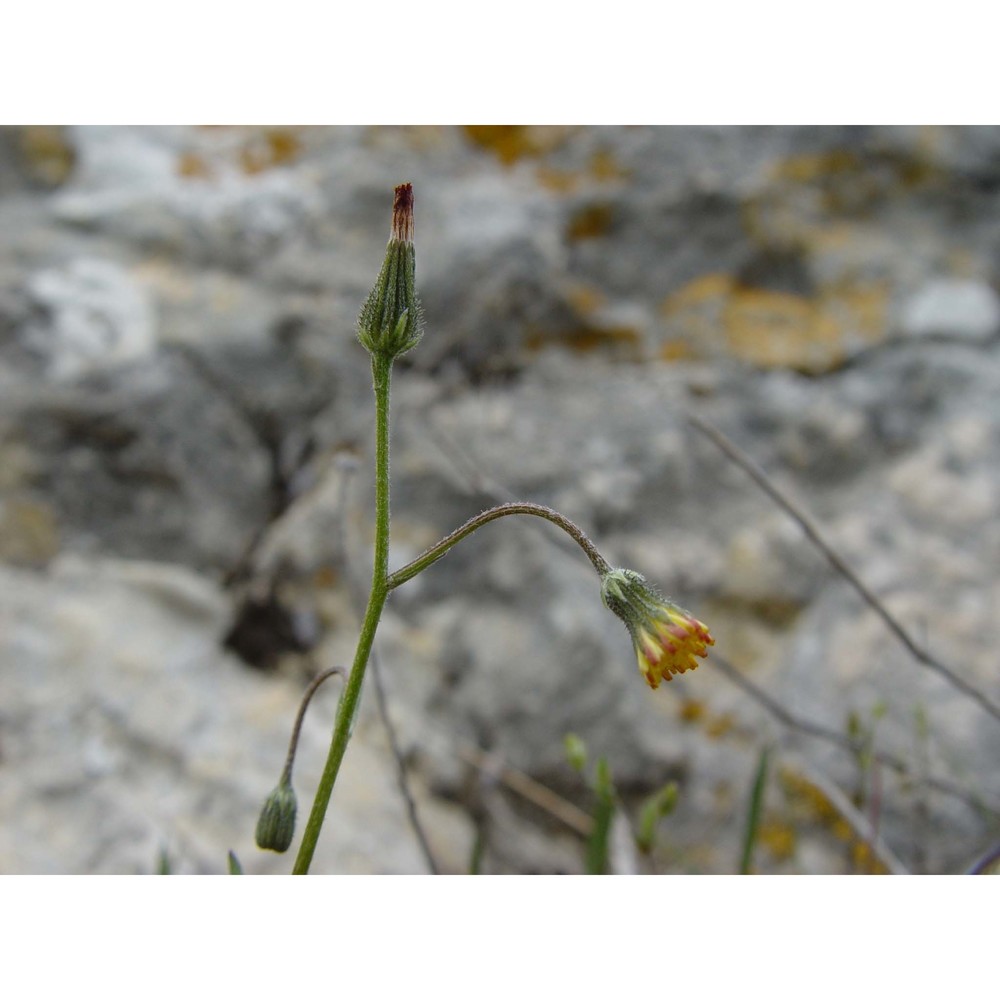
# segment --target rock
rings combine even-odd
[[[0,865],[4,870],[151,871],[163,841],[179,871],[221,871],[230,846],[251,870],[288,870],[248,847],[259,804],[274,784],[304,675],[351,659],[371,564],[373,423],[370,367],[353,328],[384,251],[392,184],[416,184],[417,278],[429,326],[423,343],[397,366],[393,397],[393,567],[399,567],[473,514],[510,497],[551,504],[578,522],[613,563],[636,568],[710,625],[717,645],[698,671],[652,692],[642,684],[628,634],[601,605],[597,578],[578,548],[550,524],[517,518],[491,524],[391,596],[378,637],[384,679],[422,813],[445,870],[464,871],[476,829],[484,835],[483,871],[581,871],[580,815],[594,800],[563,754],[568,730],[609,759],[628,816],[667,780],[679,781],[679,802],[648,865],[652,870],[732,872],[761,746],[775,747],[757,867],[775,872],[867,870],[863,844],[807,773],[880,814],[888,842],[915,871],[954,871],[997,837],[996,721],[912,661],[786,515],[686,420],[692,409],[721,428],[803,506],[852,567],[919,639],[994,700],[995,570],[1000,514],[995,202],[997,130],[886,128],[78,128],[58,134],[73,163],[60,177],[26,173],[21,132],[0,132],[0,556],[2,747]],[[320,870],[421,871],[370,690],[337,788]],[[879,801],[862,757],[785,726],[725,673],[724,660],[793,714],[840,734],[868,735],[910,774],[884,767]],[[309,717],[295,780],[303,810],[317,779],[337,695],[328,690]],[[928,790],[925,771],[949,787]]]
[[[7,393],[0,419],[0,426],[9,446],[30,455],[30,468],[22,476],[24,485],[43,497],[61,528],[61,543],[72,551],[91,552],[97,549],[122,556],[180,562],[223,570],[233,568],[259,525],[267,520],[269,463],[240,411],[179,358],[159,358],[102,374],[89,383]]]
[[[6,873],[152,873],[164,851],[174,873],[223,873],[227,849],[235,850],[248,873],[290,871],[292,857],[259,852],[252,843],[257,814],[280,771],[301,688],[290,680],[253,676],[218,648],[228,608],[226,594],[191,571],[163,565],[66,559],[56,562],[48,575],[5,569],[0,572],[3,614],[0,643],[6,668],[0,680],[3,715],[0,803],[8,820],[0,833],[0,870]],[[392,872],[419,870],[422,863],[395,793],[392,761],[370,708],[363,715],[316,860],[317,871]],[[295,781],[305,811],[324,755],[336,695],[331,690],[318,695],[304,730]],[[425,806],[434,822],[435,846],[446,869],[459,870],[472,834],[455,811],[438,803]]]
[[[955,279],[936,279],[923,286],[904,306],[901,318],[901,331],[905,336],[922,337],[935,336],[956,338],[974,341],[987,341],[1000,330],[1000,296],[986,283]]]
[[[21,334],[24,352],[39,360],[47,377],[56,380],[69,380],[91,372],[133,361],[151,353],[155,345],[155,329],[152,305],[143,291],[118,264],[106,260],[81,258],[70,262],[65,268],[42,271],[29,277],[27,288],[37,318],[27,323]]]

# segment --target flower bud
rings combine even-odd
[[[638,573],[625,569],[614,569],[602,576],[602,599],[606,606],[623,620],[631,636],[636,652],[639,668],[651,688],[657,688],[662,680],[670,681],[673,676],[698,667],[696,657],[706,657],[708,646],[715,644],[706,626],[688,612],[666,600]]]
[[[260,814],[256,829],[256,843],[259,848],[283,853],[288,850],[294,836],[297,802],[293,788],[287,780],[283,779],[266,800]]]
[[[637,845],[642,852],[647,854],[651,852],[655,844],[657,826],[661,820],[670,814],[676,806],[678,797],[678,785],[676,781],[671,781],[646,799],[641,808],[635,836]]]
[[[415,255],[413,241],[413,193],[411,184],[403,184],[395,188],[392,230],[379,276],[361,312],[358,323],[358,337],[363,346],[371,353],[395,358],[416,345],[422,335],[423,323],[421,307],[415,291]]]
[[[587,750],[586,745],[582,739],[577,735],[573,733],[567,733],[564,737],[564,749],[569,763],[572,768],[581,773],[587,764]]]

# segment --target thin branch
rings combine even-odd
[[[588,837],[592,831],[593,821],[588,814],[550,789],[495,756],[485,752],[473,744],[458,740],[456,749],[459,757],[479,770],[495,778],[511,790],[548,813],[582,836]]]
[[[790,730],[833,744],[854,755],[865,748],[861,741],[853,740],[840,731],[802,718],[792,713],[755,684],[720,654],[713,652],[711,664],[723,675],[741,689]],[[978,811],[985,809],[1000,816],[1000,803],[989,803],[953,782],[926,774],[914,774],[909,766],[903,759],[882,751],[872,751],[871,758],[913,782],[915,786],[925,786],[960,800]]]
[[[987,873],[990,869],[1000,861],[1000,843],[993,845],[988,851],[974,862],[967,871],[966,874],[973,875],[979,875]]]
[[[996,719],[1000,721],[1000,707],[980,691],[918,643],[884,604],[863,582],[843,559],[822,536],[810,517],[796,504],[782,493],[763,469],[716,428],[697,415],[689,414],[688,420],[736,464],[745,471],[770,498],[798,523],[812,543],[821,551],[835,571],[841,575],[876,613],[889,629],[916,660],[945,679],[954,687],[973,700]]]
[[[405,804],[409,821],[427,865],[431,874],[438,875],[440,872],[425,832],[419,818],[415,802],[411,790],[404,755],[389,711],[380,662],[376,649],[372,649],[370,660],[379,713],[387,734],[391,750],[396,766],[397,783]]]
[[[793,758],[793,766],[812,784],[822,792],[829,802],[852,828],[858,838],[866,843],[891,874],[900,875],[909,873],[905,865],[885,842],[868,818],[862,814],[836,784],[813,766],[801,760]]]
[[[377,649],[374,645],[370,655],[370,660],[380,718],[387,734],[390,750],[395,762],[397,783],[405,805],[408,821],[431,874],[441,874],[419,816],[410,785],[406,763],[391,716]],[[341,478],[338,500],[338,516],[336,520],[336,543],[338,552],[347,570],[349,596],[356,611],[363,598],[350,571],[350,563],[345,526],[347,502],[351,482],[359,464],[351,459],[339,462]]]

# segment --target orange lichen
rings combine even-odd
[[[239,156],[240,164],[245,173],[252,175],[293,162],[301,152],[302,142],[296,130],[289,128],[266,129],[254,136],[241,148]]]
[[[614,220],[614,212],[611,205],[604,203],[594,203],[582,207],[574,213],[568,224],[566,232],[566,238],[573,242],[604,237],[610,230]]]
[[[855,869],[858,873],[884,875],[889,873],[888,869],[874,853],[869,843],[856,839],[851,846],[851,859]]]
[[[715,740],[723,738],[736,728],[736,719],[732,713],[726,712],[717,715],[713,715],[706,719],[704,730],[706,736],[711,739]]]
[[[571,193],[579,187],[582,179],[580,174],[572,171],[555,169],[541,164],[535,171],[536,178],[541,186],[558,194],[564,194]]]
[[[639,359],[642,335],[633,327],[587,327],[551,333],[540,331],[532,331],[525,336],[524,345],[528,350],[535,351],[550,346],[559,345],[581,353],[591,353],[601,349],[624,354],[630,358]]]
[[[751,288],[737,288],[727,301],[722,316],[726,345],[733,355],[762,367],[786,367],[812,371],[826,369],[840,363],[844,356],[840,327],[812,299],[790,293]]]
[[[795,829],[785,821],[778,819],[769,819],[761,824],[758,831],[758,841],[771,855],[775,861],[784,861],[790,859],[795,853],[797,838]]]
[[[696,723],[702,720],[705,715],[705,707],[703,703],[694,699],[687,699],[681,702],[678,711],[679,718],[684,722],[690,724]]]
[[[661,314],[668,318],[688,308],[725,297],[729,294],[734,284],[733,276],[723,273],[708,273],[699,276],[673,292],[664,299],[660,308]]]
[[[691,345],[686,341],[678,338],[674,338],[663,342],[660,347],[659,352],[659,358],[664,361],[669,362],[673,362],[689,360],[695,355]]]
[[[465,125],[463,130],[467,138],[475,145],[492,153],[505,165],[509,166],[524,158],[539,157],[561,146],[574,129],[569,126],[484,125]]]
[[[849,150],[835,149],[814,153],[805,153],[790,157],[780,162],[774,167],[773,174],[776,179],[801,184],[813,183],[828,178],[857,172],[862,165],[857,154]]]
[[[598,289],[588,285],[576,284],[566,290],[565,296],[568,303],[578,315],[586,317],[592,314],[605,305],[606,299],[603,293]]]
[[[700,276],[666,297],[659,308],[669,336],[667,343],[711,344],[746,362],[765,368],[784,368],[815,373],[837,368],[857,345],[874,343],[884,336],[889,295],[884,283],[838,283],[825,286],[812,296],[742,285],[729,275],[713,273]]]
[[[57,187],[68,180],[76,164],[76,152],[65,129],[59,126],[23,126],[17,130],[18,148],[24,166],[32,179],[47,187]]]
[[[212,177],[213,171],[205,160],[195,152],[186,151],[179,156],[176,167],[177,175],[189,179],[207,180]]]
[[[607,183],[628,179],[630,172],[619,165],[609,149],[600,149],[594,153],[590,160],[589,167],[590,174],[596,181]]]

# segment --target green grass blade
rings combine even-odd
[[[752,789],[747,816],[740,867],[740,873],[745,875],[751,872],[753,855],[759,830],[760,822],[763,809],[763,802],[767,776],[769,756],[769,748],[765,747],[761,752]]]

